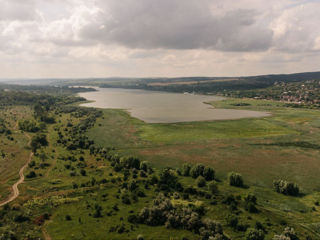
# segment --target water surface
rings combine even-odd
[[[81,93],[79,95],[93,102],[82,104],[82,106],[111,109],[125,109],[134,117],[142,120],[148,123],[163,123],[186,122],[197,121],[220,120],[247,118],[255,118],[269,116],[269,114],[265,112],[261,112],[244,110],[222,109],[216,109],[204,102],[218,101],[223,99],[222,97],[188,94],[172,93],[151,91],[130,89],[108,88],[97,88],[98,91]]]

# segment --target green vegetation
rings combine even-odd
[[[10,186],[18,179],[18,171],[25,163],[31,150],[35,153],[25,172],[25,183],[19,186],[20,196],[12,202],[0,208],[0,239],[57,239],[204,239],[250,239],[319,239],[320,233],[319,226],[320,196],[316,190],[319,186],[318,165],[320,128],[316,126],[320,113],[314,110],[289,108],[278,102],[243,99],[230,99],[212,104],[216,107],[270,111],[272,116],[262,119],[247,119],[227,121],[169,124],[147,124],[132,118],[122,110],[102,110],[78,107],[73,104],[80,99],[67,96],[43,95],[40,103],[36,93],[26,92],[31,99],[23,105],[23,98],[11,104],[3,104],[0,113],[4,128],[12,132],[7,136],[2,132],[0,150],[0,180],[6,183],[0,189],[1,201],[10,195]],[[285,177],[286,181],[275,181],[276,191],[272,188],[274,179],[281,179]],[[10,94],[17,96],[14,92],[4,92],[8,99]],[[33,127],[38,127],[37,131],[32,131]]]

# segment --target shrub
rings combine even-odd
[[[168,168],[165,168],[160,174],[159,180],[158,182],[158,186],[163,190],[165,190],[176,189],[178,181],[178,177],[175,175],[174,171]]]
[[[227,222],[228,226],[232,227],[233,229],[237,229],[238,224],[239,220],[237,216],[233,215],[229,215],[227,218]]]
[[[140,163],[140,170],[142,170],[146,172],[147,172],[148,168],[148,162],[144,161]]]
[[[81,168],[80,173],[82,176],[86,176],[86,172],[83,168],[82,170]]]
[[[38,134],[34,136],[33,135],[31,142],[31,147],[33,152],[37,152],[35,151],[42,146],[47,146],[48,144],[48,142],[45,134]]]
[[[299,194],[299,188],[297,184],[289,182],[282,180],[277,180],[273,182],[274,188],[276,192],[286,195],[294,196],[298,196]]]
[[[128,193],[123,193],[121,196],[122,203],[127,204],[127,205],[131,204],[131,203]]]
[[[246,236],[246,240],[264,240],[264,232],[261,230],[259,230],[251,228],[247,231]]]
[[[26,178],[35,178],[37,176],[35,172],[34,171],[30,171],[26,176]]]
[[[204,177],[200,176],[196,179],[196,183],[198,187],[204,187],[206,185],[206,181]]]
[[[19,120],[18,126],[19,124],[19,129],[24,131],[31,132],[35,132],[39,131],[39,127],[37,125],[35,121],[29,120],[21,120],[20,122]]]
[[[231,186],[242,187],[243,187],[243,179],[241,174],[232,172],[231,173],[230,172],[228,176],[229,182],[229,183]]]
[[[200,164],[196,164],[198,165],[193,166],[190,171],[190,175],[194,178],[196,178],[200,176],[203,176],[204,168],[205,168],[204,165]]]
[[[203,177],[208,181],[214,180],[215,176],[215,172],[213,168],[207,167],[205,167],[203,173]]]
[[[189,164],[184,164],[182,167],[181,175],[182,174],[184,176],[190,176],[191,165]]]
[[[282,233],[281,235],[275,235],[273,238],[273,240],[299,240],[298,236],[296,234],[294,229],[289,227],[286,227]]]
[[[252,194],[248,194],[245,198],[245,209],[251,213],[257,213],[258,211],[257,207],[256,209],[256,204],[257,198]]]
[[[212,194],[216,194],[218,191],[218,187],[216,183],[214,182],[210,182],[208,185],[208,189]]]

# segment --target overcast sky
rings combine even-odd
[[[209,76],[232,76],[274,73],[287,73],[307,71],[320,71],[320,0],[171,0],[0,0],[0,78],[86,77],[108,77],[112,76],[135,77]]]

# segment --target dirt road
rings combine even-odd
[[[20,192],[18,188],[19,185],[24,182],[25,177],[24,176],[24,171],[28,166],[33,156],[33,152],[31,152],[29,156],[25,165],[19,170],[19,174],[20,178],[12,187],[12,193],[8,199],[0,203],[0,207],[5,205],[11,202],[17,198],[19,196]],[[31,137],[27,134],[25,134],[29,140],[28,146],[31,142]]]

